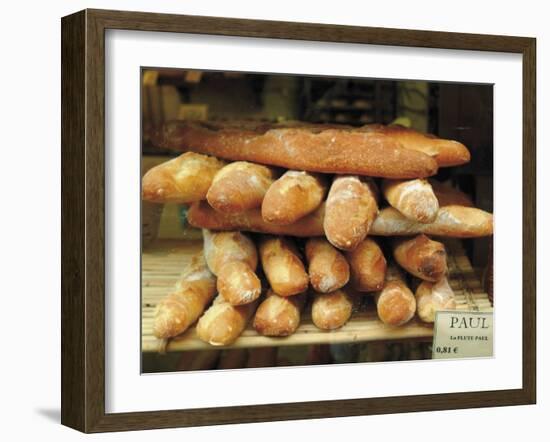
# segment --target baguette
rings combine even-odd
[[[432,323],[434,322],[436,312],[440,310],[456,310],[456,302],[454,293],[449,284],[447,278],[443,278],[435,283],[424,281],[418,286],[415,295],[417,307],[417,313],[420,319],[425,322]]]
[[[153,332],[154,336],[160,339],[165,339],[176,336],[184,332],[190,325],[196,321],[203,312],[208,303],[213,299],[216,289],[216,279],[207,266],[202,253],[193,256],[191,261],[180,277],[173,292],[158,303],[154,315]]]
[[[493,215],[480,209],[455,205],[440,207],[435,222],[428,224],[418,223],[405,218],[401,213],[392,207],[388,207],[381,210],[369,230],[369,235],[382,236],[404,236],[422,233],[438,236],[445,236],[461,238],[470,238],[493,235]],[[290,225],[284,226],[269,224],[262,220],[260,210],[251,210],[238,215],[231,215],[221,214],[215,211],[204,202],[192,203],[188,215],[189,222],[192,226],[217,230],[240,230],[272,234],[302,237],[324,236],[323,224],[325,205],[321,205],[315,212]]]
[[[265,194],[270,186],[276,178],[276,172],[271,168],[261,165],[241,161],[232,163],[222,168],[215,176],[207,193],[206,198],[211,206],[220,212],[235,213],[241,212],[261,206]]]
[[[334,179],[327,198],[323,225],[326,236],[330,243],[341,250],[353,250],[366,236],[372,223],[378,212],[378,206],[376,200],[376,193],[373,183],[355,176],[339,176]]]
[[[188,150],[236,161],[246,161],[283,167],[289,169],[315,172],[363,175],[392,178],[416,178],[434,175],[437,171],[437,161],[426,153],[405,148],[393,137],[373,128],[367,131],[356,130],[348,127],[297,124],[275,126],[261,125],[239,129],[234,126],[211,123],[177,121],[166,123],[153,137],[153,143],[158,147],[176,150]]]
[[[493,234],[493,215],[480,209],[455,205],[440,207],[436,218],[434,222],[429,224],[425,224],[412,221],[406,218],[398,211],[392,207],[388,207],[381,210],[372,225],[370,232],[373,235],[386,236],[398,236],[411,235],[421,233],[437,236],[444,236],[460,238],[471,238],[476,237],[489,236]]]
[[[316,211],[292,224],[288,225],[278,225],[265,222],[259,209],[254,209],[237,214],[230,214],[218,212],[213,209],[204,201],[191,204],[188,214],[188,221],[193,227],[205,228],[213,230],[239,230],[279,235],[286,235],[302,237],[324,236],[323,225],[324,212],[325,206],[321,205]]]
[[[359,130],[368,132],[372,131],[383,134],[398,142],[402,147],[427,154],[436,160],[439,167],[458,166],[469,162],[471,157],[467,147],[456,141],[439,138],[433,135],[424,133],[398,125],[393,125],[385,126],[378,124],[372,124],[359,129]]]
[[[342,254],[335,248],[324,238],[310,238],[306,243],[305,252],[308,263],[308,272],[310,281],[313,288],[316,292],[322,293],[326,293],[334,291],[344,286],[348,282],[350,275],[350,269],[348,263]]]
[[[407,218],[422,223],[430,223],[434,221],[437,215],[439,208],[439,202],[429,182],[424,179],[416,179],[414,180],[384,180],[382,186],[382,192],[389,204],[403,214]]]
[[[308,288],[309,279],[294,243],[289,239],[281,237],[265,237],[260,241],[259,248],[260,256],[264,272],[272,290],[277,294],[281,296],[292,296],[303,292]]]
[[[377,313],[380,320],[384,323],[391,326],[399,326],[403,325],[412,319],[416,310],[416,302],[415,297],[406,284],[400,272],[395,267],[391,266],[388,270],[386,277],[386,281],[383,289],[375,295],[375,300],[377,308]]]
[[[204,248],[204,255],[209,268],[217,277],[217,289],[220,295],[228,302],[234,305],[246,304],[253,301],[261,295],[261,283],[255,272],[258,261],[256,248],[252,240],[240,232],[223,232],[213,233],[203,228]]]
[[[266,299],[259,305],[254,318],[253,326],[259,334],[266,336],[288,336],[294,333],[299,325],[300,321],[300,314],[306,298],[305,293],[289,297],[283,297],[276,294],[271,290],[269,290]]]
[[[315,326],[323,330],[332,330],[342,327],[348,321],[352,314],[353,304],[351,297],[344,290],[338,290],[328,293],[316,294],[313,299],[312,308],[312,320]]]
[[[203,341],[215,346],[223,346],[232,344],[241,335],[254,311],[258,304],[258,300],[252,302],[244,305],[234,306],[229,303],[220,295],[218,295],[211,306],[199,319],[196,328],[197,336]]]
[[[377,242],[369,238],[364,239],[355,250],[345,253],[350,266],[351,280],[353,288],[361,292],[368,292],[381,290],[384,285],[386,274],[387,264],[383,253]]]
[[[318,208],[326,195],[327,189],[326,179],[321,175],[289,170],[285,173],[269,187],[262,203],[262,216],[263,220],[269,223],[286,225],[291,224],[309,214]]]
[[[142,200],[157,203],[179,203],[184,204],[205,199],[209,188],[217,172],[225,166],[225,162],[212,157],[191,152],[188,152],[150,169],[142,178]]]
[[[423,280],[434,282],[439,281],[448,273],[445,247],[442,243],[432,240],[422,233],[420,235],[410,238],[394,241],[393,246],[393,255],[396,262],[404,269],[411,274]]]

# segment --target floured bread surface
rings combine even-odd
[[[238,161],[230,164],[221,169],[215,176],[206,196],[209,204],[219,212],[236,213],[241,212],[261,206],[264,196],[271,185],[276,178],[277,172],[272,168],[258,164],[242,161]]]
[[[434,323],[436,312],[442,310],[456,310],[456,301],[454,293],[449,284],[447,278],[442,278],[441,280],[435,283],[424,281],[419,285],[415,293],[417,305],[417,313],[420,319],[425,322]]]
[[[414,180],[384,180],[382,186],[382,192],[389,203],[403,214],[407,218],[422,223],[430,223],[434,221],[437,215],[439,208],[439,203],[430,183],[424,179],[416,179]]]
[[[213,157],[192,152],[187,152],[178,157],[151,168],[142,178],[142,198],[146,201],[158,203],[188,203],[204,200],[216,174],[224,167],[226,163]]]
[[[337,176],[333,182],[328,195],[325,208],[324,229],[327,239],[336,247],[343,250],[353,250],[367,235],[371,225],[378,212],[378,207],[373,183],[357,176]]]

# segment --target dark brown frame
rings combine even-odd
[[[63,424],[85,432],[113,431],[300,419],[528,404],[534,404],[536,400],[536,122],[536,42],[534,38],[331,25],[99,10],[84,10],[62,19],[62,362],[62,399],[61,420]],[[105,414],[104,249],[105,148],[104,103],[104,33],[106,29],[156,31],[301,40],[519,53],[523,58],[523,387],[513,390],[472,392],[245,406],[110,414]]]

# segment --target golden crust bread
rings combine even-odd
[[[431,134],[427,134],[399,125],[392,125],[386,126],[378,124],[374,124],[365,126],[359,129],[367,132],[372,131],[386,135],[399,143],[405,148],[424,153],[431,156],[436,160],[439,167],[446,167],[462,165],[469,162],[471,158],[469,150],[462,144],[456,141],[439,138]]]
[[[418,223],[405,218],[400,212],[390,206],[381,210],[375,219],[369,231],[369,235],[380,236],[400,236],[424,233],[430,235],[469,238],[493,235],[493,215],[480,209],[454,205],[440,208],[435,221],[429,224]],[[267,223],[262,219],[260,209],[255,209],[239,214],[222,214],[215,211],[205,202],[191,204],[188,214],[188,221],[192,226],[216,230],[237,230],[302,237],[324,236],[323,224],[324,212],[324,205],[320,206],[315,212],[290,225],[276,225]]]
[[[404,148],[400,142],[378,130],[357,130],[345,126],[341,127],[295,123],[284,125],[252,124],[237,129],[234,125],[219,125],[208,123],[176,121],[167,123],[154,135],[154,143],[159,147],[182,151],[190,150],[196,152],[236,161],[247,161],[283,167],[290,169],[317,172],[354,174],[393,178],[414,178],[431,176],[437,172],[437,161],[426,153]]]

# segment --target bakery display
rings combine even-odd
[[[353,323],[355,305],[368,305],[381,327],[396,329],[433,323],[436,310],[457,308],[455,290],[452,286],[445,238],[474,238],[493,235],[493,215],[474,206],[469,195],[432,177],[440,168],[461,165],[471,160],[465,145],[397,126],[370,125],[359,127],[294,122],[272,123],[235,122],[177,122],[166,124],[154,138],[159,146],[186,153],[154,167],[142,177],[142,199],[152,203],[186,203],[188,224],[202,230],[203,248],[181,277],[176,289],[159,301],[154,318],[154,335],[160,339],[191,337],[212,346],[230,346],[252,336],[289,341],[296,335],[306,341],[319,333],[352,333],[361,327],[362,315]]]

